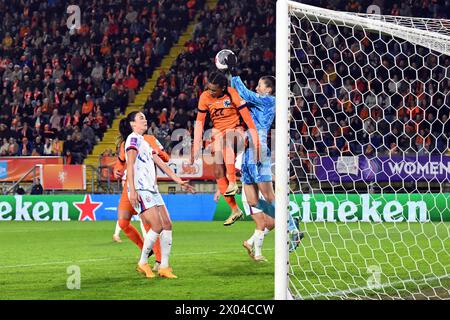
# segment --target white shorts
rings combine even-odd
[[[250,216],[250,215],[263,212],[263,211],[257,208],[253,207],[252,207],[248,204],[244,189],[242,191],[241,198],[244,210],[246,216]],[[264,198],[261,192],[259,192],[259,198],[264,200]]]
[[[143,190],[137,190],[138,195],[139,205],[134,207],[135,211],[139,214],[143,213],[146,210],[153,207],[154,206],[164,206],[165,204],[159,192],[154,192]],[[130,194],[128,191],[128,198]]]

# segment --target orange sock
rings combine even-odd
[[[236,182],[236,172],[235,163],[236,159],[235,158],[235,154],[233,149],[229,147],[225,147],[223,151],[224,158],[226,170],[226,174],[229,182]]]
[[[216,180],[218,187],[219,190],[222,195],[225,193],[228,187],[228,181],[226,177],[224,177]],[[226,201],[231,208],[231,209],[235,210],[238,207],[236,202],[234,196],[224,196],[225,201]]]
[[[133,225],[131,225],[129,220],[125,219],[119,219],[119,225],[129,239],[135,243],[139,248],[141,250],[142,250],[143,244],[143,240],[140,234]]]
[[[155,261],[161,262],[161,253],[160,238],[158,237],[153,247],[153,251],[155,255]],[[149,224],[145,224],[145,223],[143,224],[146,231],[147,232],[151,229],[151,225]]]

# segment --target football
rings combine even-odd
[[[227,49],[223,49],[216,54],[215,59],[215,63],[216,67],[220,70],[224,70],[228,69],[228,65],[226,63],[226,58],[230,55],[236,56],[235,55],[232,50]]]

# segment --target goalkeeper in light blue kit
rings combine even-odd
[[[250,207],[255,207],[264,212],[257,213],[251,212],[251,215],[256,224],[256,228],[252,237],[243,243],[249,254],[255,261],[267,261],[262,255],[262,245],[265,235],[274,227],[275,206],[275,196],[272,181],[271,158],[271,152],[268,146],[268,133],[271,128],[275,115],[275,78],[272,76],[264,76],[260,78],[256,89],[256,93],[248,89],[242,81],[240,77],[236,75],[236,56],[231,54],[226,58],[226,62],[231,78],[231,86],[237,90],[242,99],[246,100],[249,105],[249,109],[254,122],[258,131],[261,148],[261,154],[259,159],[255,159],[255,155],[249,144],[245,148],[242,160],[241,171],[241,180],[246,199]],[[289,223],[288,228],[290,236],[290,251],[295,250],[303,237],[303,233],[299,231],[299,220],[289,215]]]

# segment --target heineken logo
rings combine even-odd
[[[318,194],[300,194],[290,195],[290,201],[289,206],[290,214],[300,217],[302,222],[341,222],[345,223],[356,222],[381,223],[414,222],[445,221],[450,221],[450,193],[445,193],[433,194],[429,193],[421,194],[417,193],[407,194],[403,193],[381,194]],[[218,220],[223,221],[230,215],[230,209],[226,202],[221,198],[215,211],[214,220]],[[237,194],[236,198],[239,205],[241,205],[241,197]]]
[[[69,204],[65,201],[58,202],[54,201],[50,203],[42,201],[26,201],[23,196],[16,195],[12,198],[15,200],[12,204],[11,201],[0,201],[0,221],[6,221],[10,220],[19,221],[69,221]]]
[[[411,195],[409,200],[406,194],[397,195],[383,195],[371,195],[367,194],[359,195],[344,195],[340,194],[332,195],[321,195],[312,197],[311,195],[305,194],[306,195],[296,197],[290,203],[290,210],[291,214],[300,216],[303,222],[398,222],[406,221],[411,222],[426,222],[430,221],[430,209],[437,209],[435,202],[426,201],[427,195],[423,195],[423,199],[416,199]],[[443,209],[449,209],[443,206]]]
[[[84,221],[88,220],[93,221],[97,220],[96,216],[96,212],[103,204],[103,202],[96,202],[92,200],[91,195],[49,196],[25,196],[17,195],[3,197],[4,200],[0,201],[0,221],[69,221],[73,220]]]

